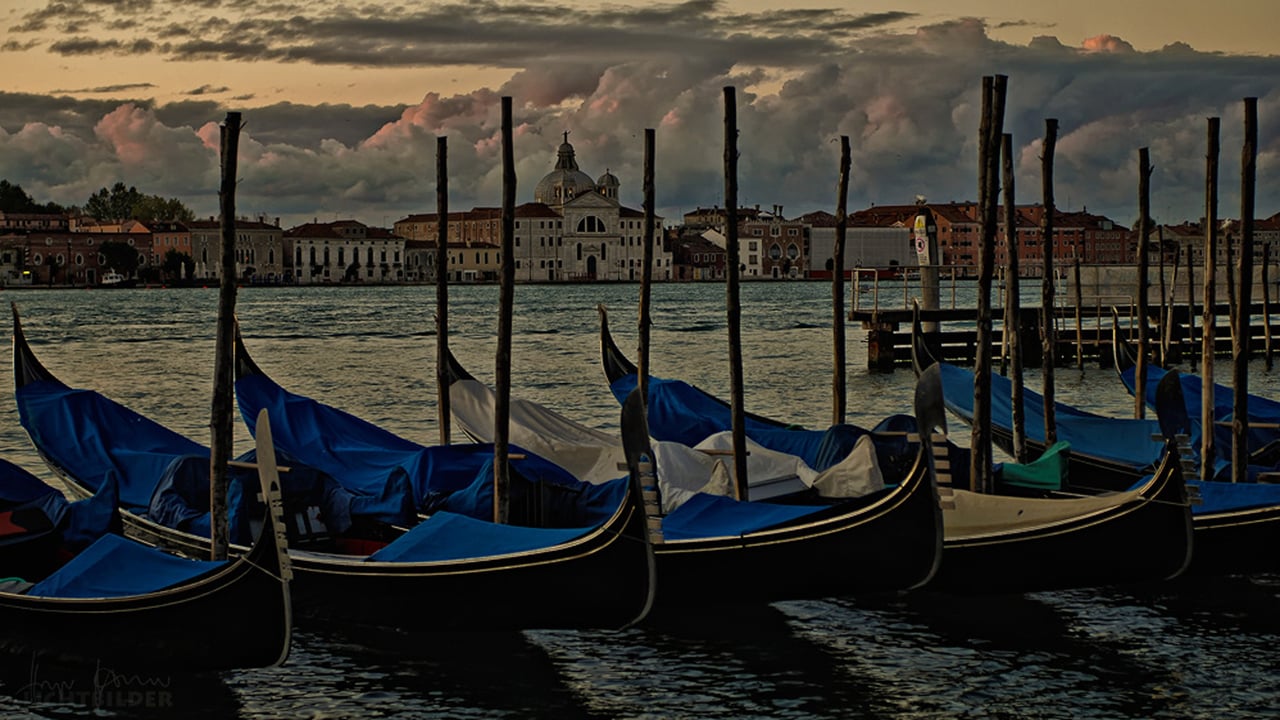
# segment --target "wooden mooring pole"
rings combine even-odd
[[[1239,289],[1236,295],[1240,304],[1235,315],[1235,331],[1233,335],[1233,433],[1232,482],[1246,482],[1249,453],[1247,438],[1249,427],[1248,402],[1248,376],[1250,314],[1252,289],[1253,242],[1257,153],[1257,98],[1244,98],[1244,139],[1241,162],[1241,196],[1239,266],[1238,275]],[[1213,394],[1212,386],[1204,385],[1204,393]]]
[[[441,445],[448,445],[451,441],[451,419],[450,380],[448,370],[449,299],[448,288],[448,198],[447,146],[447,137],[437,137],[437,188],[436,192],[437,210],[436,296],[437,352],[437,378],[439,433]]]
[[[1206,206],[1205,210],[1204,279],[1201,367],[1202,388],[1201,427],[1211,429],[1215,421],[1212,389],[1214,385],[1215,301],[1215,286],[1218,219],[1217,214],[1219,141],[1220,119],[1212,116],[1208,120],[1206,166]],[[1214,432],[1206,430],[1201,433],[1202,439],[1200,459],[1202,480],[1212,479],[1215,454]]]
[[[501,221],[501,242],[498,343],[495,362],[496,397],[495,402],[494,465],[494,523],[507,524],[510,517],[509,427],[514,291],[514,227],[516,183],[513,142],[512,99],[509,95],[501,97],[501,126],[503,175]]]
[[[851,149],[849,136],[841,136],[841,151],[837,198],[835,243],[833,254],[832,296],[833,300],[833,377],[832,382],[833,404],[832,423],[836,425],[844,424],[846,420],[847,397],[846,380],[846,342],[845,325],[846,321],[843,302],[844,256],[847,234],[847,207],[849,178],[851,167]]]
[[[1076,365],[1078,370],[1084,370],[1083,348],[1084,344],[1083,331],[1083,313],[1082,309],[1083,297],[1081,283],[1081,265],[1079,255],[1073,256],[1075,314],[1076,336]]]
[[[971,438],[971,489],[978,492],[990,492],[993,488],[992,475],[991,420],[990,394],[991,384],[991,289],[994,266],[994,250],[996,231],[999,173],[999,145],[1003,130],[1003,118],[1007,88],[1007,76],[984,77],[982,89],[983,103],[982,120],[979,131],[979,188],[981,223],[978,281],[976,348],[974,375],[974,415]]]
[[[1005,266],[1006,278],[1004,330],[1009,350],[1009,359],[1011,391],[1012,440],[1015,460],[1019,463],[1026,463],[1028,459],[1026,444],[1025,411],[1023,400],[1023,353],[1021,345],[1021,324],[1019,251],[1012,134],[1004,133],[1001,138],[1002,175],[1005,218],[1005,233],[1008,258]]]
[[[235,310],[237,290],[236,263],[236,231],[235,198],[239,134],[242,128],[240,112],[228,112],[224,124],[220,127],[221,179],[219,192],[221,256],[215,344],[214,389],[211,406],[210,505],[211,543],[210,556],[212,560],[226,560],[229,546],[228,507],[228,467],[234,442],[234,425],[235,405],[233,395],[234,365]]]
[[[1273,368],[1272,343],[1272,334],[1270,310],[1270,286],[1269,273],[1271,242],[1263,243],[1261,273],[1263,313],[1264,345],[1264,351],[1265,371],[1270,372]]]
[[[1149,286],[1148,269],[1149,265],[1150,203],[1149,183],[1151,172],[1149,149],[1144,147],[1139,149],[1139,221],[1137,271],[1137,309],[1136,314],[1138,347],[1135,370],[1134,417],[1140,419],[1145,418],[1147,365],[1149,353],[1148,334]]]
[[[651,294],[653,267],[654,246],[657,241],[655,234],[656,224],[654,182],[655,150],[655,128],[646,128],[644,134],[644,161],[643,178],[644,246],[641,280],[641,290],[639,307],[637,384],[643,404],[647,409],[650,368]]]
[[[1045,135],[1042,151],[1042,175],[1043,213],[1041,238],[1043,259],[1041,332],[1042,352],[1042,394],[1044,401],[1044,434],[1046,446],[1056,443],[1056,422],[1054,400],[1054,373],[1057,338],[1053,310],[1054,292],[1053,263],[1054,213],[1055,213],[1053,180],[1054,158],[1058,125],[1057,119],[1050,118],[1045,120]]]
[[[724,90],[724,149],[727,269],[727,290],[726,299],[728,322],[730,368],[732,435],[735,469],[735,492],[737,500],[748,500],[747,451],[745,429],[743,366],[741,344],[741,320],[739,267],[740,259],[738,228],[737,129],[736,116],[736,92],[734,87],[728,85]]]

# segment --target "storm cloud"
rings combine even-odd
[[[1138,148],[1152,149],[1152,212],[1162,222],[1198,218],[1203,212],[1205,117],[1222,117],[1221,215],[1236,215],[1243,97],[1259,96],[1258,215],[1280,211],[1280,134],[1273,130],[1280,115],[1280,58],[1202,53],[1174,38],[1162,51],[1141,52],[1120,37],[1102,34],[1071,47],[1048,35],[1019,46],[993,40],[983,19],[969,18],[902,29],[910,13],[855,14],[807,9],[735,14],[723,2],[695,1],[636,9],[486,2],[393,8],[376,17],[334,4],[238,3],[192,7],[219,15],[200,35],[179,33],[155,20],[153,47],[144,48],[131,36],[59,40],[75,52],[144,52],[166,57],[392,67],[462,64],[512,68],[505,84],[455,94],[424,86],[420,103],[382,106],[280,104],[231,108],[215,92],[240,92],[240,88],[206,88],[183,102],[113,101],[0,93],[0,176],[20,184],[37,200],[81,204],[93,190],[119,180],[150,193],[180,197],[201,215],[217,211],[217,125],[229,108],[244,111],[238,207],[293,222],[350,217],[381,226],[410,213],[434,211],[436,137],[449,138],[450,207],[496,206],[501,198],[500,97],[513,96],[519,202],[532,200],[532,186],[554,165],[556,148],[567,130],[583,170],[596,177],[608,170],[621,179],[623,203],[639,208],[644,128],[657,130],[656,185],[659,211],[672,221],[687,209],[723,203],[723,87],[736,86],[742,204],[782,205],[787,216],[834,207],[840,135],[850,136],[853,153],[850,206],[908,203],[918,194],[939,202],[974,199],[981,77],[997,73],[1010,76],[1005,129],[1014,136],[1020,203],[1039,201],[1040,150],[1046,117],[1060,120],[1055,194],[1061,208],[1099,212],[1128,225],[1136,215]],[[77,12],[119,15],[133,9],[144,31],[163,3],[66,3]],[[40,11],[22,19],[22,29],[50,24],[53,13]],[[227,11],[263,13],[259,21]]]

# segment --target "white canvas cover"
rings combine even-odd
[[[554,462],[585,482],[599,483],[619,477],[626,461],[619,438],[577,423],[560,414],[529,401],[512,399],[510,405],[510,443]],[[797,457],[763,448],[748,439],[748,474],[751,500],[762,500],[815,487],[824,497],[856,497],[884,487],[871,439],[862,437],[848,458],[820,474]],[[732,433],[724,432],[709,437],[693,448],[671,442],[653,442],[664,512],[671,512],[695,492],[731,496],[735,475],[731,459]],[[461,380],[450,385],[450,399],[453,418],[463,432],[479,442],[493,441],[494,391],[476,380]]]

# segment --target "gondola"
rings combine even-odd
[[[290,566],[283,534],[276,531],[279,518],[271,512],[248,552],[230,561],[189,560],[119,536],[114,485],[108,481],[100,494],[74,503],[17,466],[4,462],[0,464],[0,495],[4,495],[4,548],[15,548],[18,552],[0,552],[0,574],[11,574],[20,567],[6,562],[22,555],[21,578],[9,577],[0,588],[0,649],[10,660],[31,665],[33,675],[41,664],[88,666],[114,673],[129,671],[197,672],[280,665],[288,657],[291,637]],[[261,487],[269,503],[279,492],[265,448]],[[34,490],[25,502],[14,495]],[[115,526],[100,523],[109,517]]]
[[[1166,579],[1182,574],[1190,561],[1192,544],[1190,510],[1176,452],[1167,446],[1162,461],[1148,480],[1124,492],[1111,492],[1085,497],[1056,493],[1043,497],[980,494],[963,489],[968,480],[950,470],[964,470],[954,454],[948,461],[948,472],[939,472],[939,489],[943,506],[944,540],[941,568],[927,588],[967,593],[1020,592]],[[728,418],[723,402],[683,383],[650,378],[650,404],[670,427],[656,429],[653,410],[648,419],[655,436],[684,433],[692,426],[722,430]],[[601,311],[601,348],[605,372],[615,396],[635,386],[634,367],[618,349],[608,330],[606,315]],[[758,415],[746,427],[747,435],[764,444],[787,443],[786,434],[820,436],[829,431],[797,430]],[[942,395],[940,370],[928,369],[917,381],[935,383]],[[696,418],[689,415],[690,406],[704,409]]]
[[[914,455],[900,483],[842,502],[821,502],[813,495],[788,502],[738,502],[705,493],[690,493],[685,503],[663,518],[653,552],[658,577],[655,610],[663,614],[675,610],[829,596],[859,592],[898,591],[926,583],[936,569],[941,546],[941,515],[926,454]],[[600,482],[617,477],[626,456],[620,439],[586,429],[518,400],[512,402],[512,442],[567,466],[574,466]],[[279,387],[241,351],[236,392],[243,413],[251,414],[262,407],[290,406],[299,424],[318,436],[340,433],[357,421],[345,413],[312,401],[304,401]],[[451,395],[454,411],[460,409],[463,392],[472,391],[486,398],[489,391],[453,361]],[[382,430],[362,429],[358,433],[346,432],[348,448],[356,434],[376,444],[362,452],[401,447],[408,442]],[[471,431],[484,440],[493,430],[493,416],[472,417]],[[283,447],[287,453],[306,457],[301,447]],[[934,416],[944,413],[940,402],[932,402]],[[581,434],[561,436],[565,428],[576,428]],[[658,459],[674,449],[658,447]]]
[[[500,525],[441,508],[419,523],[405,473],[390,472],[372,494],[344,488],[320,471],[282,454],[292,467],[289,479],[307,493],[286,486],[285,498],[294,571],[294,612],[303,621],[386,627],[409,631],[467,627],[501,630],[540,628],[618,628],[639,620],[647,613],[653,589],[643,507],[627,479],[595,494],[596,506],[580,513],[578,526],[552,528]],[[90,495],[107,468],[119,475],[126,531],[138,538],[197,557],[209,554],[209,538],[189,532],[192,525],[208,519],[186,517],[169,527],[154,518],[167,481],[207,488],[208,449],[94,392],[68,388],[45,369],[31,351],[14,310],[15,386],[22,423],[43,458],[77,496]],[[423,466],[454,484],[463,500],[492,484],[492,447],[430,449],[417,457]],[[271,416],[277,449],[293,430],[287,406]],[[339,524],[343,512],[355,508],[369,511]],[[232,552],[246,551],[233,537]],[[244,514],[251,518],[252,502],[247,499]]]
[[[1280,546],[1280,485],[1230,483],[1189,479],[1184,480],[1193,499],[1191,506],[1195,550],[1187,575],[1207,575],[1280,570],[1280,553],[1257,551],[1261,548]],[[1055,422],[1058,439],[1069,444],[1070,469],[1064,489],[1085,493],[1127,490],[1158,469],[1170,435],[1179,434],[1192,450],[1198,445],[1198,424],[1188,420],[1184,411],[1175,434],[1162,427],[1171,413],[1167,401],[1159,420],[1105,417],[1055,401]],[[913,362],[917,369],[935,364],[941,371],[946,408],[968,425],[973,421],[974,379],[971,371],[934,360],[921,343],[918,324],[913,333]],[[992,438],[1006,453],[1013,454],[1011,382],[994,371],[991,375]],[[1023,388],[1027,451],[1036,457],[1045,451],[1043,396]],[[1166,394],[1182,387],[1173,373],[1166,383]],[[1184,404],[1179,391],[1175,405],[1180,408]],[[1183,453],[1189,460],[1195,456],[1184,449]]]

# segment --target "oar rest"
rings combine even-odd
[[[932,457],[940,506],[945,510],[955,509],[950,454],[946,435],[941,433],[932,433],[931,438],[931,444]],[[907,433],[907,440],[912,443],[917,443],[921,442],[921,436],[917,433]]]

